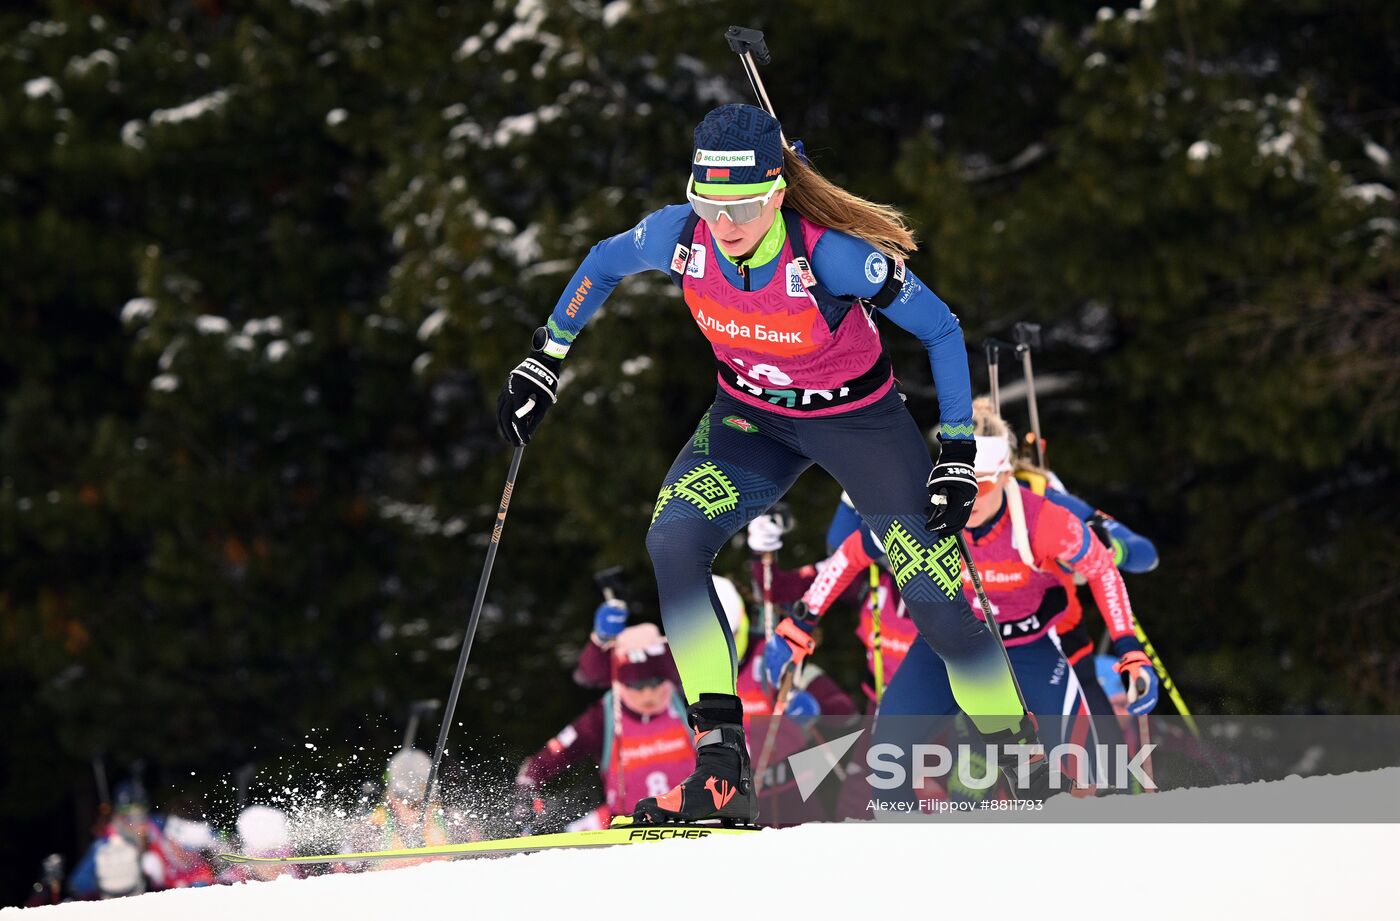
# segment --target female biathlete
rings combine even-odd
[[[788,756],[812,746],[811,740],[802,729],[818,717],[839,717],[857,713],[855,703],[834,680],[810,663],[792,685],[783,715],[788,718],[775,724],[759,724],[765,728],[755,735],[752,731],[753,720],[773,716],[776,695],[773,684],[765,681],[762,631],[753,635],[744,598],[731,580],[717,575],[712,581],[736,644],[737,676],[735,692],[742,702],[750,757],[755,769],[755,788],[766,825],[779,825],[804,812],[801,792],[787,763]],[[600,688],[615,684],[609,674],[619,630],[624,637],[632,628],[624,629],[629,612],[617,601],[603,603],[595,613],[593,632],[581,653],[573,678],[581,687]],[[613,733],[614,751],[625,751],[625,741],[619,750],[618,740],[628,738],[623,731]],[[683,771],[663,787],[663,793],[690,772],[689,762]],[[636,800],[647,793],[646,789],[627,800],[626,811],[631,812]],[[577,822],[571,828],[600,827]],[[601,807],[593,816],[606,815]],[[610,716],[605,708],[602,715],[605,720]]]
[[[1109,551],[1114,564],[1120,573],[1143,573],[1151,571],[1158,566],[1158,554],[1151,540],[1133,531],[1121,522],[1069,492],[1053,472],[1036,466],[1024,458],[1015,460],[1015,478],[1024,488],[1069,511],[1086,524]],[[1056,623],[1055,629],[1064,655],[1077,674],[1091,714],[1098,716],[1111,716],[1116,712],[1108,694],[1101,687],[1093,653],[1094,643],[1082,621],[1083,611],[1073,587],[1067,585],[1069,606]],[[1102,741],[1116,740],[1117,734],[1111,721],[1098,724],[1113,737]],[[1143,712],[1143,702],[1134,702],[1134,712]],[[976,414],[980,400],[973,401]]]
[[[971,552],[1029,708],[1039,716],[1043,742],[1049,747],[1063,740],[1090,745],[1088,721],[1046,720],[1046,716],[1088,716],[1081,684],[1063,654],[1053,629],[1071,605],[1074,573],[1084,577],[1109,626],[1118,672],[1126,678],[1130,713],[1145,714],[1156,705],[1159,680],[1135,635],[1127,591],[1108,547],[1091,533],[1089,526],[1065,508],[1036,493],[1013,477],[1014,434],[1004,420],[982,404],[974,415],[978,495],[967,525]],[[787,657],[801,658],[812,651],[804,636],[818,617],[873,559],[868,537],[856,529],[847,537],[804,594],[798,618],[784,618],[765,656],[770,672],[782,667]],[[879,716],[949,714],[957,711],[942,664],[921,644],[912,645],[880,702]],[[896,556],[885,559],[897,577],[903,560]],[[972,593],[969,577],[964,588]]]
[[[625,628],[612,638],[605,657],[614,660],[602,668],[611,689],[523,764],[516,778],[518,803],[529,805],[536,818],[543,811],[542,789],[575,764],[590,762],[598,765],[606,801],[569,826],[569,831],[606,827],[612,815],[628,813],[642,796],[661,794],[687,775],[693,755],[691,734],[674,680],[674,666],[664,639],[654,624],[640,624]]]
[[[638,822],[757,819],[735,673],[734,641],[712,587],[711,564],[726,540],[780,498],[808,465],[819,463],[849,492],[873,533],[908,562],[898,570],[900,588],[923,637],[945,664],[952,696],[991,743],[1035,743],[1035,725],[1024,713],[1005,656],[959,592],[960,561],[955,542],[976,497],[969,369],[959,325],[949,310],[901,261],[916,245],[899,212],[858,198],[827,181],[785,144],[778,120],[754,106],[727,105],[711,111],[695,129],[688,202],[652,213],[632,230],[597,244],[572,278],[526,359],[512,371],[498,401],[498,427],[511,444],[525,444],[555,401],[562,362],[583,326],[623,277],[649,269],[668,271],[718,359],[718,393],[664,479],[647,538],[659,590],[662,617],[696,731],[696,770],[672,790],[637,803]],[[940,458],[933,467],[918,427],[893,388],[893,372],[876,329],[877,313],[916,335],[928,349],[940,404]]]
[[[741,699],[746,729],[754,718],[771,716],[774,712],[774,697],[771,684],[765,681],[763,666],[763,642],[751,643],[752,631],[746,605],[738,589],[730,579],[718,575],[713,577],[714,588],[731,634],[735,638],[737,667],[736,693]],[[610,654],[619,632],[625,632],[628,615],[627,607],[616,600],[605,602],[595,611],[593,632],[582,650],[573,676],[575,683],[586,688],[606,688],[613,683],[610,674]],[[855,705],[842,689],[818,667],[805,670],[788,699],[784,715],[796,720],[806,720],[821,716],[838,716],[856,713]]]

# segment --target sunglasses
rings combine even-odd
[[[777,191],[782,177],[775,179],[772,186],[764,195],[752,198],[727,201],[716,201],[702,197],[694,192],[694,178],[693,173],[688,180],[686,194],[693,209],[700,218],[708,223],[716,223],[722,215],[728,217],[731,222],[737,225],[747,224],[759,219]]]
[[[997,474],[989,478],[977,477],[977,497],[981,499],[993,493],[997,486],[997,481],[1001,475]]]
[[[625,682],[626,687],[633,690],[646,690],[658,687],[668,679],[660,677],[651,677],[653,678],[640,679],[635,681]]]

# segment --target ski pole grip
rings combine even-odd
[[[594,581],[607,602],[619,601],[625,608],[627,604],[625,600],[627,594],[623,578],[624,570],[622,566],[614,566],[594,573]]]
[[[988,337],[983,344],[986,351],[989,363],[995,364],[1000,352],[1004,350],[1013,351],[1017,351],[1017,346],[995,337]]]
[[[758,64],[766,65],[771,63],[771,56],[762,31],[755,29],[737,26],[730,26],[726,33],[726,38],[732,51],[741,56],[750,52]]]
[[[782,534],[789,533],[795,525],[795,523],[790,506],[786,502],[778,501],[770,508],[768,513],[778,522]]]
[[[1018,345],[1028,347],[1035,350],[1041,350],[1041,324],[1022,321],[1013,325],[1013,337]]]

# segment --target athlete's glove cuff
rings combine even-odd
[[[1112,649],[1115,656],[1123,659],[1131,653],[1144,653],[1142,643],[1133,635],[1125,635],[1115,638],[1112,642]]]
[[[927,484],[930,499],[927,511],[927,527],[931,533],[957,533],[964,528],[977,497],[977,483],[973,464],[976,454],[976,443],[971,440],[954,440],[944,441],[940,440],[941,448],[939,461],[932,469]]]
[[[1139,650],[1127,652],[1114,667],[1115,671],[1126,678],[1128,703],[1127,708],[1130,714],[1137,716],[1145,715],[1154,709],[1158,699],[1159,678],[1151,662],[1145,653]]]
[[[542,327],[535,331],[530,356],[511,371],[498,399],[497,413],[498,429],[506,441],[517,446],[526,444],[540,423],[546,411],[556,402],[562,361],[548,355],[543,350],[550,340],[547,330]]]

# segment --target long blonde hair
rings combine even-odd
[[[975,436],[992,437],[1001,437],[1007,439],[1011,452],[1011,457],[1015,458],[1019,450],[1016,435],[1010,424],[994,410],[990,396],[979,396],[972,401],[972,419]]]
[[[784,149],[784,171],[787,183],[784,203],[812,222],[862,238],[891,258],[907,259],[918,247],[908,220],[903,213],[894,207],[865,200],[837,186],[800,158],[790,149]]]

